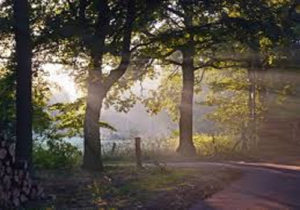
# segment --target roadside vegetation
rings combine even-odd
[[[100,174],[92,174],[78,169],[69,171],[70,170],[48,170],[39,172],[40,181],[45,186],[45,190],[49,196],[46,204],[41,202],[40,207],[51,209],[78,208],[139,209],[185,209],[189,207],[200,199],[203,199],[222,189],[232,181],[240,177],[241,173],[237,170],[222,168],[217,169],[213,168],[200,167],[195,169],[175,168],[171,168],[166,165],[157,165],[149,164],[143,169],[137,169],[132,166],[107,166],[105,172]]]

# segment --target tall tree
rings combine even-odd
[[[150,15],[160,0],[155,1],[143,0],[145,1],[127,0],[107,0],[87,1],[62,1],[56,4],[51,4],[45,7],[44,2],[36,3],[42,9],[47,9],[43,17],[45,25],[42,28],[38,27],[38,31],[41,36],[37,37],[34,42],[38,49],[47,53],[44,60],[74,67],[74,71],[77,76],[78,81],[88,85],[83,85],[87,92],[86,103],[86,110],[84,122],[84,154],[83,167],[87,169],[96,170],[102,170],[100,133],[99,129],[101,125],[100,121],[103,102],[111,88],[115,85],[128,69],[133,56],[140,56],[136,51],[140,46],[134,47],[139,40],[137,30],[139,30],[148,23]],[[136,40],[132,44],[132,37],[134,33]],[[57,13],[51,13],[53,9]]]
[[[195,69],[194,60],[195,54],[194,39],[193,35],[187,42],[186,46],[181,49],[182,55],[182,63],[181,63],[183,79],[182,83],[183,83],[180,108],[180,120],[179,124],[180,140],[179,145],[177,151],[182,154],[189,155],[195,155],[195,148],[193,142],[193,118],[194,84],[195,77],[194,74]],[[193,26],[193,11],[181,1],[181,5],[183,9],[184,14],[183,19],[184,24],[187,29]],[[191,36],[188,30],[187,30],[188,36]]]
[[[195,75],[196,71],[215,64],[216,62],[212,60],[213,46],[219,45],[223,37],[226,29],[222,27],[220,7],[218,1],[211,4],[207,1],[191,1],[175,0],[170,2],[165,7],[164,13],[162,14],[162,18],[165,25],[157,30],[152,39],[164,47],[158,47],[157,53],[156,57],[166,63],[181,67],[182,80],[181,101],[179,107],[179,113],[180,117],[179,122],[179,145],[176,151],[185,156],[192,156],[196,153],[193,141],[193,116],[194,94],[194,89]]]
[[[100,0],[98,7],[98,22],[95,30],[98,41],[98,46],[91,49],[92,63],[93,68],[89,71],[88,82],[88,87],[87,104],[84,127],[84,151],[83,168],[89,169],[102,170],[101,149],[99,126],[103,101],[107,93],[117,80],[122,77],[129,65],[131,53],[130,50],[131,39],[133,27],[133,23],[135,16],[135,4],[134,0],[128,0],[126,7],[126,18],[124,26],[121,56],[121,61],[119,65],[116,69],[111,71],[109,75],[105,77],[103,75],[103,60],[106,38],[109,32],[110,13],[111,13],[107,0]]]
[[[280,20],[280,15],[281,7],[280,2],[252,1],[245,2],[243,1],[196,1],[170,0],[162,16],[164,26],[159,28],[150,35],[153,35],[153,40],[158,40],[163,47],[157,47],[157,58],[181,68],[183,77],[182,84],[183,87],[181,95],[180,114],[179,129],[180,133],[179,146],[177,151],[184,155],[191,155],[195,153],[193,142],[193,106],[194,84],[194,76],[197,69],[202,69],[208,66],[225,68],[228,62],[230,67],[234,63],[238,62],[238,58],[228,54],[228,51],[222,54],[218,53],[221,48],[230,45],[233,49],[238,44],[242,43],[253,48],[259,48],[259,42],[264,35],[271,40],[278,40],[281,32],[279,25],[283,26]],[[252,107],[254,101],[251,99]],[[251,87],[253,94],[253,84]],[[180,51],[180,56],[177,55]]]
[[[29,12],[30,6],[27,0],[15,0],[13,3],[13,7],[15,20],[14,24],[15,28],[16,60],[17,82],[16,93],[16,157],[19,160],[26,160],[31,166],[32,156],[32,98],[32,89],[31,91],[32,81],[31,77],[32,71],[31,62],[32,56],[31,35],[30,31],[29,16]]]

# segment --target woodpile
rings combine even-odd
[[[42,188],[33,182],[33,181],[30,177],[30,175],[27,162],[15,161],[15,145],[6,141],[0,141],[0,209],[4,208],[8,209],[21,206],[21,205],[30,200],[34,200],[39,199],[44,197],[44,194]]]

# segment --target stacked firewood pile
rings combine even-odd
[[[28,170],[28,166],[27,162],[15,162],[15,145],[6,141],[0,141],[0,209],[5,208],[10,208],[17,207],[30,200],[41,199],[44,195],[42,188],[33,182],[31,178]]]

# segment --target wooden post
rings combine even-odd
[[[111,153],[111,155],[114,155],[116,148],[116,144],[117,143],[113,142]]]
[[[135,144],[136,160],[136,164],[138,168],[142,168],[141,152],[141,139],[140,137],[136,137],[135,140]]]

